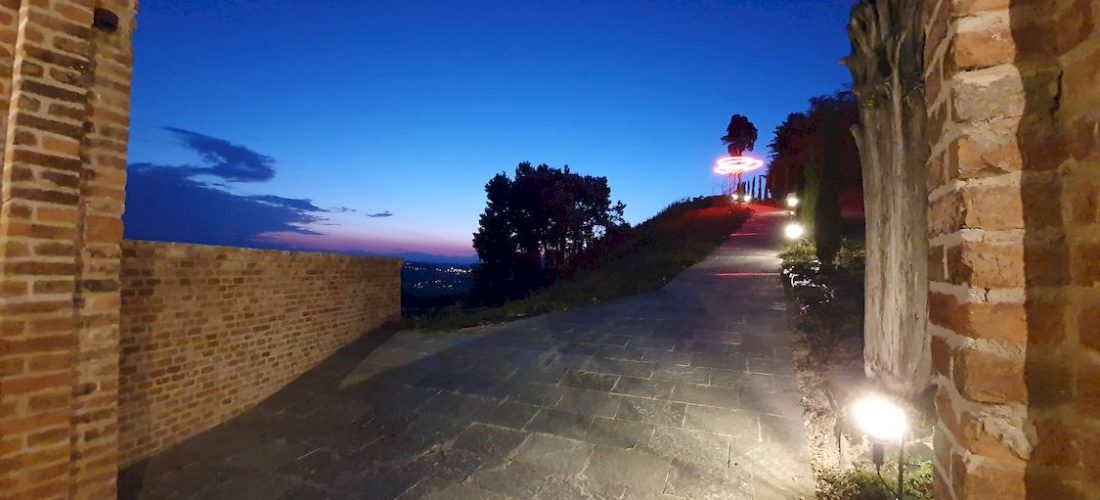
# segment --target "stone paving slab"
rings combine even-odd
[[[785,315],[776,254],[779,216],[760,212],[733,238],[659,291],[578,310],[452,333],[398,332],[382,344],[376,335],[357,341],[243,415],[121,472],[120,498],[347,499],[557,499],[810,498],[812,486]]]

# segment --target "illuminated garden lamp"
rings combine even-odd
[[[795,194],[791,193],[786,196],[786,203],[789,208],[794,209],[799,205],[800,201]]]
[[[753,199],[751,195],[747,194],[746,193],[743,197],[743,202],[746,203],[750,203],[752,200]]]
[[[805,234],[805,230],[802,224],[795,222],[791,222],[784,227],[784,234],[787,239],[792,240],[798,240],[802,238]]]
[[[886,443],[895,443],[899,446],[898,453],[898,490],[896,494],[899,500],[903,498],[904,482],[904,437],[908,427],[907,416],[901,407],[884,397],[876,395],[870,395],[856,401],[852,408],[852,414],[857,425],[870,437],[872,445],[872,460],[881,481],[881,468],[884,462],[885,448]]]
[[[853,415],[858,425],[873,439],[884,442],[893,442],[900,441],[907,428],[907,419],[903,410],[897,405],[882,396],[869,396],[857,401],[853,406]]]

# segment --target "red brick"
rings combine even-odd
[[[1083,360],[1078,366],[1075,376],[1076,390],[1074,401],[1080,415],[1090,418],[1100,420],[1100,363]]]
[[[1056,348],[1045,348],[1033,345],[1029,348],[1026,371],[1027,375],[1027,383],[1031,406],[1036,409],[1054,408],[1072,401],[1074,397],[1073,390],[1073,365],[1065,361],[1065,353],[1061,352]]]
[[[949,7],[953,15],[958,16],[966,16],[985,12],[1005,10],[1016,3],[1018,3],[1018,0],[949,0],[950,5],[944,7]]]
[[[1095,286],[1100,284],[1100,240],[1096,241],[1084,241],[1074,244],[1072,251],[1073,258],[1072,267],[1072,283],[1084,286]]]
[[[1091,297],[1083,297],[1081,306],[1078,310],[1076,320],[1080,342],[1096,351],[1100,351],[1100,296],[1094,295]]]
[[[1036,444],[1031,457],[1031,462],[1036,465],[1053,465],[1067,467],[1082,467],[1082,454],[1081,445],[1074,433],[1073,426],[1064,421],[1053,419],[1035,419],[1030,423],[1034,428]]]
[[[955,361],[954,379],[960,393],[973,401],[989,403],[1014,403],[1027,404],[1028,388],[1024,378],[1024,359],[1003,356],[976,349],[966,349],[958,352]]]
[[[1023,244],[992,244],[968,241],[949,249],[947,257],[948,274],[952,283],[969,285],[982,288],[1017,288],[1025,285],[1026,275]]]
[[[966,227],[992,230],[1015,229],[1022,228],[1024,223],[1023,199],[1018,186],[993,186],[989,187],[976,187],[968,188],[963,192],[962,209],[964,214],[964,223]]]
[[[30,394],[47,389],[70,386],[72,379],[71,375],[67,373],[35,376],[27,376],[15,378],[6,378],[0,388],[0,395],[6,396]]]
[[[1067,186],[1070,191],[1071,209],[1072,213],[1071,220],[1074,224],[1085,225],[1093,223],[1098,221],[1098,196],[1100,196],[1100,186],[1091,183],[1087,181],[1081,181]]]
[[[951,62],[956,69],[969,70],[989,67],[1012,62],[1017,55],[1011,27],[1006,22],[989,26],[985,29],[978,31],[958,32],[951,45]]]
[[[950,377],[951,371],[951,362],[953,355],[952,349],[940,336],[933,336],[930,342],[931,356],[932,361],[933,373]]]

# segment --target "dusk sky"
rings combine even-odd
[[[643,221],[677,198],[716,193],[722,185],[709,168],[725,150],[719,140],[732,113],[746,114],[761,131],[754,156],[764,157],[774,129],[788,113],[805,110],[808,98],[840,89],[849,83],[848,71],[837,61],[849,52],[845,32],[851,0],[643,1],[398,1],[148,0],[141,3],[135,42],[127,238],[400,255],[472,256],[471,238],[485,203],[484,184],[497,172],[513,170],[520,161],[570,167],[581,173],[608,177],[614,199],[625,202],[630,223]]]

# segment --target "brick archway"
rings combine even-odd
[[[4,135],[0,214],[0,471],[0,490],[4,498],[113,498],[117,471],[117,428],[119,289],[119,262],[125,187],[132,49],[131,40],[136,4],[131,0],[11,0],[0,3],[0,99]]]
[[[930,321],[934,378],[937,384],[936,498],[1095,498],[1100,492],[1100,341],[1100,211],[1100,0],[1049,2],[1022,0],[967,1],[927,0],[926,8],[928,106],[934,153],[929,163]]]

